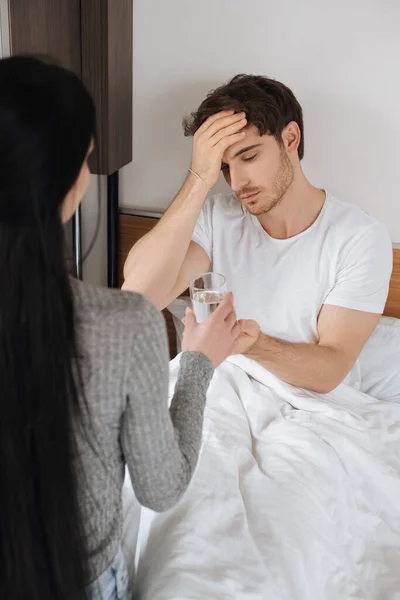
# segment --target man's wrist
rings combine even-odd
[[[211,190],[211,189],[205,179],[196,171],[191,168],[188,169],[188,170],[190,174],[191,174],[197,178],[204,186],[208,194]]]
[[[210,191],[203,181],[196,176],[191,172],[189,172],[186,179],[186,184],[191,193],[195,194],[197,198],[198,197],[202,198],[204,201]]]

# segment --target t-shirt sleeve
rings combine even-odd
[[[208,198],[202,208],[194,230],[191,239],[203,248],[207,254],[212,263],[212,213],[213,199]]]
[[[361,233],[356,237],[339,266],[334,286],[325,300],[324,304],[334,305],[356,310],[380,314],[383,312],[388,294],[393,258],[391,239],[385,226],[380,223],[375,223],[367,230]]]

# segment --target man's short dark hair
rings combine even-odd
[[[233,110],[237,112],[245,112],[248,124],[257,127],[261,136],[266,134],[273,135],[278,142],[282,143],[282,131],[292,121],[297,123],[301,133],[301,137],[298,152],[299,160],[304,157],[304,129],[302,108],[291,90],[283,84],[275,80],[262,76],[238,74],[226,84],[210,92],[197,110],[184,120],[184,131],[186,136],[194,135],[197,130],[208,117],[223,110]]]

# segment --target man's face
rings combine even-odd
[[[283,145],[279,144],[273,136],[269,135],[260,136],[256,127],[250,126],[244,130],[246,134],[242,140],[229,147],[223,155],[222,164],[222,171],[226,181],[238,198],[246,207],[251,214],[258,216],[266,213],[278,205],[287,190],[293,181],[294,169]]]

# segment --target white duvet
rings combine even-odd
[[[236,598],[242,600],[393,600],[400,599],[400,402],[378,401],[345,385],[324,396],[295,388],[281,382],[253,361],[236,356],[222,365],[216,373],[210,388],[205,414],[203,445],[196,473],[189,489],[177,507],[162,516],[143,510],[140,524],[135,587],[142,600],[218,600]],[[178,364],[176,359],[171,365],[172,381],[176,379]]]

